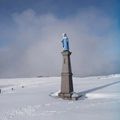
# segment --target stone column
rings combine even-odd
[[[72,97],[73,91],[73,87],[72,74],[71,63],[70,58],[71,52],[68,50],[66,50],[62,52],[63,58],[62,70],[61,77],[61,90],[59,94],[59,98],[60,97],[64,99],[71,99]]]

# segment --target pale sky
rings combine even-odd
[[[61,53],[62,49],[61,38],[62,40],[62,33],[67,33],[70,43],[70,49],[72,53],[71,57],[72,65],[72,70],[74,75],[84,76],[95,75],[102,75],[120,73],[120,21],[120,17],[119,13],[120,9],[120,4],[119,0],[0,0],[0,78],[17,77],[30,77],[46,75],[49,76],[53,76],[60,75],[61,73],[62,57]]]

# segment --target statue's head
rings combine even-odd
[[[63,33],[63,38],[68,36],[67,35],[66,33]]]

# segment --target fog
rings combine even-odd
[[[62,38],[62,33],[67,33],[69,38],[71,55],[72,69],[74,75],[84,76],[93,75],[102,75],[109,74],[120,73],[120,55],[118,44],[118,40],[120,37],[117,28],[117,21],[113,18],[106,15],[100,11],[94,8],[86,10],[82,10],[75,15],[67,18],[61,19],[52,14],[37,14],[33,9],[28,9],[20,13],[14,13],[10,16],[12,16],[12,23],[9,25],[3,25],[4,29],[2,31],[1,35],[1,39],[4,39],[8,41],[5,45],[0,47],[0,77],[24,77],[47,76],[57,76],[61,74],[62,58],[61,51],[62,53],[62,46],[61,42]]]

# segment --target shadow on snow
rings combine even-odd
[[[120,83],[120,81],[115,81],[117,82],[114,82],[107,84],[97,87],[83,91],[77,93],[80,97],[81,95],[80,100],[81,98],[84,99],[86,98],[86,94],[97,90],[102,89],[106,87],[107,87]]]

